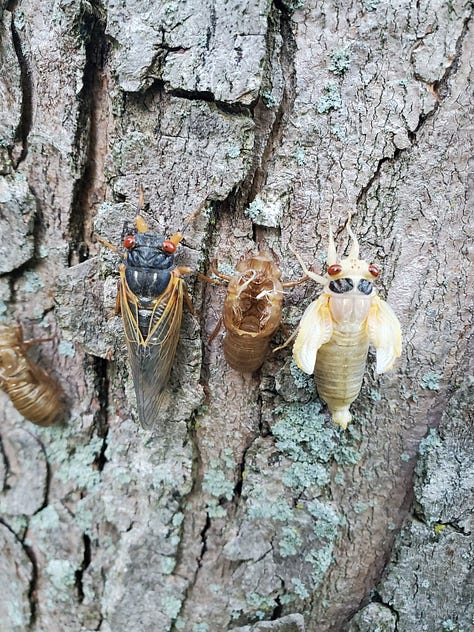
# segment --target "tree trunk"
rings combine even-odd
[[[0,148],[0,313],[6,323],[22,322],[28,338],[54,337],[30,353],[66,390],[70,415],[66,425],[41,429],[24,420],[1,393],[1,498],[0,627],[2,631],[279,632],[374,631],[467,631],[472,624],[473,483],[472,393],[469,389],[472,281],[469,253],[473,227],[467,204],[472,46],[469,2],[363,0],[353,3],[306,0],[172,0],[107,2],[16,0],[1,3]],[[227,366],[222,353],[222,333],[209,341],[222,309],[225,287],[207,285],[191,274],[186,280],[197,314],[185,310],[166,411],[150,431],[139,427],[121,320],[108,314],[114,309],[120,256],[99,246],[93,231],[120,247],[123,222],[135,217],[140,183],[145,193],[145,215],[160,234],[172,235],[202,203],[206,208],[188,225],[176,261],[207,274],[213,258],[229,268],[264,241],[277,253],[285,280],[302,276],[290,244],[317,273],[322,272],[331,220],[341,252],[348,210],[365,260],[381,264],[380,292],[398,314],[404,334],[403,355],[391,374],[376,377],[371,353],[361,394],[353,406],[354,420],[346,432],[332,423],[311,382],[292,364],[290,347],[268,356],[260,372],[243,376]],[[284,320],[290,332],[320,289],[313,281],[285,292]]]

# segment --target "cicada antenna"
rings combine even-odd
[[[334,236],[332,226],[332,220],[331,213],[329,210],[328,215],[328,244],[327,261],[327,265],[329,266],[337,262],[337,253],[334,240]]]
[[[144,206],[144,192],[143,187],[141,183],[139,183],[137,188],[138,196],[137,214],[141,214],[140,213]]]
[[[207,198],[204,198],[204,199],[200,205],[187,217],[183,225],[181,232],[182,234],[187,229],[189,225],[201,212],[206,206],[207,202]]]
[[[201,204],[185,219],[182,229],[170,237],[169,240],[170,241],[177,245],[183,240],[185,231],[197,215],[199,215],[208,202],[206,197]]]
[[[348,211],[348,217],[346,225],[346,229],[352,241],[352,246],[347,259],[354,260],[359,260],[359,244],[357,238],[354,233],[351,226],[351,211]]]
[[[135,220],[136,227],[138,232],[146,232],[150,229],[146,221],[141,214],[144,206],[144,194],[143,187],[141,183],[139,183],[137,189],[138,196],[137,213]]]

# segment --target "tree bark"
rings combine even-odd
[[[32,356],[60,382],[67,394],[69,418],[65,425],[42,429],[23,420],[5,394],[0,398],[0,538],[1,631],[203,632],[456,631],[469,630],[473,619],[471,558],[473,547],[472,389],[468,378],[472,368],[472,219],[468,209],[468,180],[472,44],[469,2],[363,0],[353,3],[307,0],[105,2],[13,0],[0,4],[0,229],[0,315],[6,323],[23,322],[27,337],[54,338],[32,350]],[[135,217],[140,183],[145,191],[145,215],[161,234],[172,235],[202,203],[206,207],[187,228],[176,260],[206,274],[213,258],[230,268],[264,241],[277,253],[286,280],[302,276],[290,246],[321,273],[332,222],[341,253],[345,244],[343,228],[350,210],[364,259],[381,265],[380,290],[400,319],[404,336],[403,355],[391,374],[376,377],[370,353],[366,377],[347,432],[333,425],[311,382],[292,364],[290,348],[269,355],[259,373],[240,375],[225,364],[221,333],[210,343],[226,290],[187,277],[197,316],[185,312],[166,411],[150,431],[139,427],[120,317],[108,317],[114,307],[120,256],[99,246],[94,233],[119,246],[123,223]],[[284,319],[291,331],[320,288],[311,281],[286,293]]]

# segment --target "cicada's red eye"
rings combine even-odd
[[[376,278],[377,277],[379,276],[380,272],[379,268],[374,264],[370,264],[368,269],[371,275]]]
[[[328,269],[327,271],[330,276],[334,276],[338,274],[342,271],[342,266],[339,264],[332,264]]]
[[[162,249],[166,252],[171,254],[175,252],[176,250],[176,246],[173,241],[169,240],[165,240],[162,244]]]
[[[123,243],[125,248],[129,249],[135,245],[135,236],[133,235],[129,235],[124,238],[124,242]]]

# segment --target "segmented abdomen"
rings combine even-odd
[[[339,424],[345,428],[351,419],[349,408],[350,404],[356,399],[360,391],[365,370],[369,343],[365,330],[361,329],[358,333],[344,333],[334,330],[332,338],[318,350],[314,374],[315,381],[319,395],[327,404],[335,422]]]
[[[269,335],[264,335],[260,334],[253,336],[243,333],[239,334],[231,329],[227,329],[223,344],[223,348],[225,357],[229,365],[234,369],[243,373],[250,373],[259,369],[265,359],[273,332]]]
[[[56,422],[64,414],[64,403],[62,399],[62,393],[55,381],[38,366],[32,363],[25,356],[20,356],[18,359],[21,370],[13,377],[2,380],[2,388],[7,393],[18,412],[31,422],[41,426],[49,426]]]

